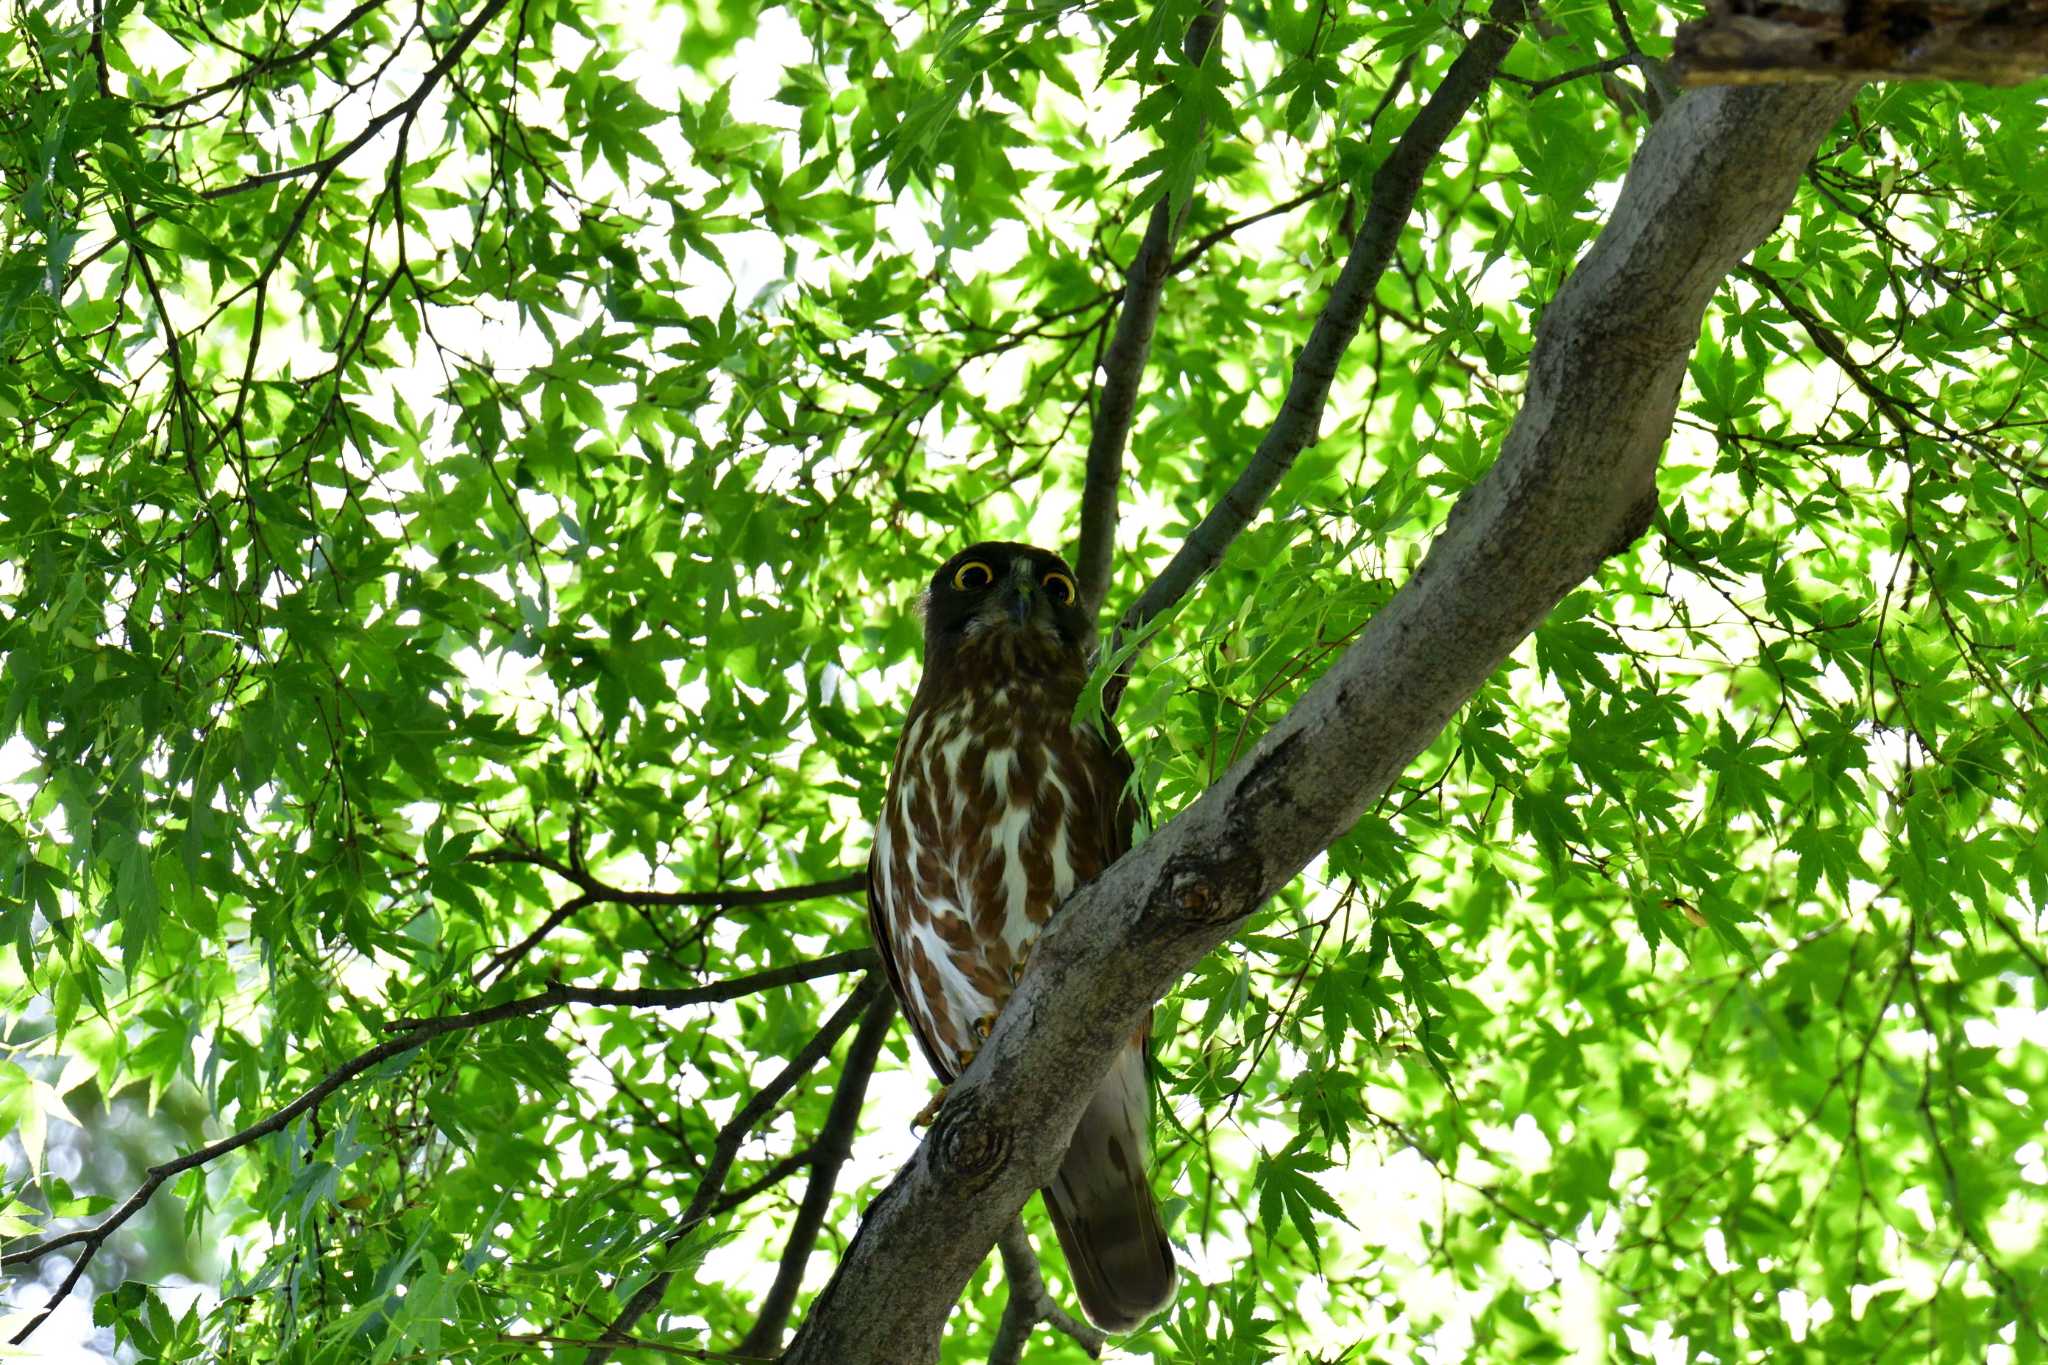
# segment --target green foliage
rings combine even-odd
[[[1150,201],[1186,206],[1129,456],[1112,611],[1147,581],[1257,445],[1386,155],[1474,22],[1449,6],[1238,5],[1199,67],[1181,49],[1194,0],[896,10],[544,0],[345,6],[18,3],[1,31],[0,750],[0,1234],[10,1251],[102,1219],[153,1163],[256,1125],[404,1025],[576,986],[684,990],[866,944],[854,885],[915,665],[915,594],[935,561],[979,535],[1070,541],[1101,355]],[[1324,861],[1159,1008],[1160,1171],[1190,1272],[1174,1312],[1128,1344],[1163,1361],[1592,1358],[2041,1360],[2048,893],[2048,183],[2039,175],[2040,91],[1872,88],[1817,161],[1782,229],[1725,288],[1695,355],[1651,533],[1565,603]],[[712,1214],[672,1241],[735,1112],[813,1038],[853,983],[829,975],[707,1006],[566,1003],[426,1038],[153,1196],[185,1229],[117,1231],[89,1269],[93,1319],[137,1359],[516,1360],[595,1336],[657,1269],[678,1269],[645,1340],[728,1351],[753,1323],[841,1070],[812,1069],[732,1157]],[[1627,51],[1616,17],[1660,51],[1676,17],[1649,5],[1555,5],[1432,171],[1313,445],[1222,564],[1144,646],[1118,716],[1155,821],[1183,808],[1292,704],[1401,583],[1514,420],[1537,318],[1596,230],[1655,103],[1636,69],[1541,83]],[[985,1358],[1002,1306],[993,1289],[957,1312],[948,1352]],[[821,1249],[833,1253],[893,1157],[843,1178]],[[871,1096],[856,1153],[902,1153],[900,1115]],[[115,1133],[142,1152],[66,1179],[51,1149],[111,1151]],[[922,1093],[899,1029],[874,1093]],[[158,1283],[176,1265],[209,1281],[196,1299]],[[1031,1359],[1082,1358],[1042,1330]],[[750,904],[735,891],[828,888]]]

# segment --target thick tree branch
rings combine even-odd
[[[1037,1254],[1020,1219],[1013,1219],[997,1242],[1010,1292],[987,1365],[1021,1365],[1033,1328],[1043,1321],[1074,1340],[1092,1358],[1098,1358],[1108,1334],[1072,1316],[1052,1299],[1045,1286]]]
[[[1162,290],[1172,263],[1172,241],[1186,205],[1173,206],[1170,194],[1162,193],[1152,208],[1147,230],[1129,269],[1122,304],[1110,345],[1102,360],[1103,382],[1087,453],[1078,545],[1074,562],[1082,605],[1092,621],[1099,611],[1109,584],[1116,532],[1122,463],[1160,306]],[[1201,67],[1220,23],[1223,0],[1211,0],[1189,26],[1183,49],[1189,66]]]
[[[1369,204],[1345,265],[1296,360],[1282,409],[1233,485],[1190,534],[1168,564],[1125,613],[1116,630],[1119,637],[1132,633],[1179,601],[1222,558],[1230,543],[1253,519],[1303,449],[1317,440],[1323,411],[1342,356],[1357,332],[1383,273],[1392,260],[1427,171],[1464,115],[1485,93],[1517,39],[1526,16],[1526,0],[1495,0],[1491,11],[1372,178]]]
[[[872,968],[876,960],[872,949],[861,949],[690,989],[621,989],[555,985],[540,993],[470,1012],[387,1024],[404,1032],[353,1057],[297,1097],[263,1119],[217,1141],[149,1169],[143,1183],[109,1215],[93,1227],[56,1236],[0,1256],[0,1269],[16,1273],[47,1255],[71,1246],[81,1247],[80,1254],[41,1312],[12,1338],[13,1344],[22,1344],[70,1294],[105,1241],[142,1210],[167,1181],[282,1130],[296,1118],[313,1110],[348,1081],[442,1036],[541,1013],[572,1003],[670,1008],[723,1001],[821,977]]]
[[[880,998],[888,998],[882,974],[871,971],[806,1045],[721,1128],[693,1199],[653,1259],[659,1262],[711,1214],[740,1147],[756,1127],[771,1114],[791,1089],[829,1055],[841,1035]],[[626,1336],[644,1315],[659,1304],[674,1274],[665,1268],[650,1275],[627,1302],[603,1335],[607,1339]],[[613,1346],[600,1344],[586,1354],[583,1365],[600,1365],[611,1357]],[[891,1014],[884,1012],[882,1033]]]
[[[1820,139],[1848,107],[1852,86],[1717,90],[1687,95],[1653,127],[1627,178],[1609,224],[1545,313],[1535,342],[1525,403],[1493,468],[1461,498],[1421,566],[1324,678],[1208,792],[1069,901],[1037,943],[1029,968],[973,1064],[955,1084],[919,1152],[869,1208],[854,1243],[784,1358],[785,1365],[906,1365],[935,1360],[946,1316],[989,1249],[1031,1194],[1052,1176],[1085,1101],[1151,1003],[1356,821],[1540,621],[1606,557],[1628,548],[1654,515],[1657,465],[1707,304],[1729,270],[1775,227]]]
[[[893,995],[881,991],[870,1004],[846,1056],[827,1118],[812,1150],[814,1154],[806,1190],[779,1263],[776,1278],[765,1298],[755,1325],[735,1349],[737,1354],[771,1358],[778,1354],[810,1258],[823,1227],[843,1163],[849,1158],[868,1084],[881,1049],[888,1036],[896,1008]]]

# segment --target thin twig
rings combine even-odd
[[[712,1216],[717,1216],[745,1204],[761,1193],[811,1165],[818,1155],[816,1148],[808,1146],[778,1159],[753,1180],[740,1187],[722,1195],[712,1209]]]
[[[660,1261],[710,1215],[740,1146],[794,1086],[829,1054],[839,1038],[885,989],[881,974],[871,971],[812,1039],[787,1065],[721,1128],[695,1196],[653,1258]],[[603,1334],[606,1339],[624,1336],[649,1311],[659,1304],[674,1274],[666,1268],[651,1275],[632,1296]],[[584,1356],[584,1365],[601,1365],[610,1358],[614,1347],[601,1343]]]
[[[324,180],[396,119],[414,117],[433,88],[442,80],[501,10],[508,0],[488,0],[458,35],[436,63],[426,72],[418,86],[402,101],[370,120],[358,135],[328,155],[311,162],[252,175],[242,180],[199,192],[202,198],[217,199],[239,194],[288,180],[314,175]]]
[[[607,904],[638,908],[661,907],[694,907],[718,909],[762,908],[863,891],[866,883],[865,871],[850,871],[823,881],[782,888],[671,892],[624,888],[609,885],[588,872],[577,858],[565,861],[535,850],[511,847],[473,853],[469,860],[482,863],[528,865],[550,871],[577,887],[579,894],[557,907],[533,931],[491,957],[476,975],[484,983],[522,958],[563,923],[592,904]]]
[[[587,1348],[600,1346],[610,1349],[629,1349],[646,1351],[679,1359],[716,1362],[759,1362],[763,1365],[772,1365],[773,1358],[683,1347],[617,1333],[608,1333],[598,1338],[581,1338],[547,1334],[527,1334],[501,1333],[497,1339],[503,1344],[554,1347]]]
[[[1178,275],[1190,267],[1209,250],[1222,241],[1230,238],[1243,229],[1275,216],[1286,213],[1323,197],[1341,187],[1342,182],[1333,180],[1325,182],[1284,201],[1227,223],[1198,238],[1175,258],[1166,271],[1169,276]]]
[[[1638,57],[1627,54],[1588,64],[1542,79],[1530,79],[1501,73],[1501,78],[1525,87],[1531,98],[1588,76],[1606,74],[1628,67],[1639,65]]]
[[[317,55],[347,33],[365,16],[386,4],[389,0],[362,0],[359,4],[326,30],[304,44],[287,52],[257,57],[250,64],[229,77],[169,103],[136,101],[136,106],[160,117],[173,114],[220,93],[249,85],[260,75],[297,64]]]

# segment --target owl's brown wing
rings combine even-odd
[[[920,1048],[942,1083],[949,1083],[954,1077],[941,1060],[941,1054],[925,1025],[922,1012],[910,1006],[916,998],[907,990],[905,979],[891,946],[893,938],[883,917],[888,913],[878,880],[876,864],[878,848],[871,848],[867,871],[866,907],[871,936],[895,997],[903,1007],[902,1011]]]
[[[1108,1332],[1130,1332],[1171,1302],[1177,1278],[1173,1255],[1151,1186],[1149,1171],[1151,1116],[1146,1060],[1150,1028],[1149,1011],[1084,1109],[1058,1172],[1043,1192],[1053,1226],[1068,1261],[1076,1293],[1089,1319]],[[1069,732],[1074,764],[1086,773],[1087,826],[1094,837],[1076,840],[1077,881],[1092,880],[1130,848],[1138,811],[1137,798],[1130,790],[1132,764],[1107,716],[1103,735]]]
[[[1108,1332],[1131,1332],[1172,1301],[1177,1279],[1174,1257],[1151,1187],[1149,1171],[1150,1097],[1142,1033],[1124,1048],[1084,1110],[1056,1176],[1042,1191],[1057,1236],[1068,1261],[1076,1295],[1090,1320]]]
[[[1094,760],[1109,789],[1103,793],[1098,807],[1105,822],[1102,834],[1103,870],[1130,849],[1141,810],[1133,782],[1134,766],[1112,717],[1106,711],[1100,718],[1101,731],[1097,737],[1106,751]]]

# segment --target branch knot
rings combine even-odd
[[[1256,859],[1226,850],[1219,856],[1174,858],[1162,872],[1160,898],[1155,902],[1171,925],[1196,931],[1210,925],[1233,922],[1247,913],[1258,897]]]
[[[974,1106],[947,1105],[942,1107],[928,1138],[932,1161],[938,1169],[960,1179],[978,1184],[985,1183],[999,1172],[1009,1159],[1012,1147],[1011,1135],[1006,1127],[987,1121],[974,1111]]]

